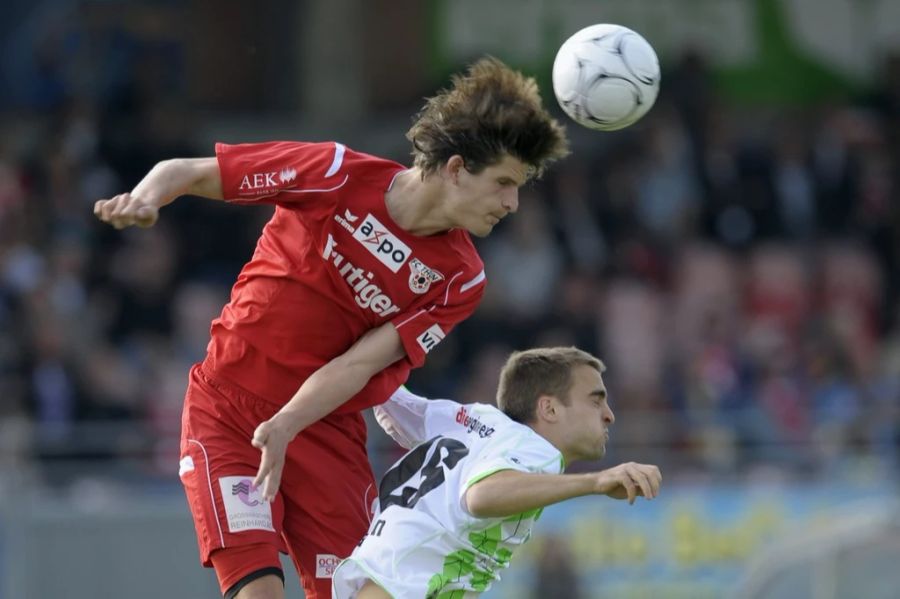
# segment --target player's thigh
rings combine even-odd
[[[284,599],[284,588],[283,581],[277,576],[270,575],[255,580],[245,586],[235,594],[230,596],[226,595],[226,599]]]
[[[378,585],[369,579],[360,590],[356,596],[356,599],[392,599],[391,595]]]
[[[315,509],[308,511],[298,506],[294,506],[287,503],[284,534],[290,556],[299,575],[307,599],[329,599],[332,595],[332,577],[335,570],[342,560],[351,554],[354,548],[365,534],[368,526],[368,519],[350,516],[343,518],[336,515],[338,512],[327,514]],[[343,508],[338,504],[333,506],[338,510]],[[344,512],[351,515],[350,509]]]
[[[357,414],[357,418],[331,416],[301,433],[289,448],[281,490],[285,503],[283,527],[285,539],[308,596],[313,592],[324,599],[331,596],[331,576],[339,561],[348,556],[366,533],[370,520],[370,509],[376,493],[374,480],[366,453],[364,429],[361,434],[358,427],[366,425]]]
[[[287,551],[281,535],[284,507],[284,501],[278,496],[272,503],[263,501],[258,490],[251,485],[259,460],[259,452],[248,443],[254,421],[264,416],[254,414],[245,405],[238,405],[226,398],[219,396],[203,377],[192,371],[182,423],[180,474],[196,529],[202,564],[214,567],[223,593],[240,580],[261,568],[281,568],[277,553]],[[220,556],[246,547],[249,552],[244,558],[232,561],[228,568],[223,567],[224,561],[211,559],[213,555],[221,551]]]

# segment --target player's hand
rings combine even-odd
[[[250,444],[262,451],[260,467],[253,482],[254,487],[261,488],[262,499],[272,502],[279,488],[286,457],[287,446],[295,436],[283,425],[283,421],[277,414],[270,419],[260,424],[255,431]]]
[[[642,464],[630,462],[597,473],[597,493],[606,495],[615,499],[627,499],[631,505],[638,496],[643,496],[649,500],[655,498],[659,494],[662,478],[658,466]]]
[[[94,204],[94,214],[102,221],[110,224],[119,229],[134,225],[141,227],[149,227],[156,223],[158,217],[159,207],[154,203],[130,193],[118,194],[112,198],[99,200]]]

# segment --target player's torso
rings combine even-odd
[[[331,298],[340,303],[346,311],[360,315],[371,327],[417,307],[431,305],[445,292],[447,284],[466,269],[465,262],[479,260],[465,237],[456,232],[430,237],[413,236],[397,226],[387,211],[384,198],[385,188],[365,193],[350,193],[341,197],[327,220],[315,232],[314,247],[309,248],[317,254],[321,267],[318,274],[330,283]]]
[[[439,568],[429,574],[429,586],[437,586],[444,591],[454,590],[483,591],[497,578],[517,548],[528,540],[539,510],[507,518],[475,519],[463,509],[462,491],[473,473],[479,471],[479,460],[492,461],[498,453],[513,449],[531,436],[530,430],[500,415],[495,408],[481,404],[461,405],[452,410],[428,410],[429,430],[437,430],[441,433],[417,447],[385,474],[379,486],[379,511],[360,550],[375,555],[385,543],[407,548],[415,547],[416,559],[404,557],[402,568],[421,569],[424,562],[444,564],[447,560],[466,565],[454,578]],[[497,439],[509,440],[498,445]]]
[[[388,214],[384,195],[401,167],[391,162],[362,157],[356,163],[347,164],[347,176],[333,191],[317,192],[314,209],[294,210],[279,206],[264,230],[251,261],[244,267],[223,317],[232,317],[230,326],[264,338],[274,353],[310,352],[328,358],[342,352],[364,332],[404,313],[438,302],[448,283],[468,269],[466,263],[481,262],[466,235],[457,231],[431,237],[414,237],[398,227]]]

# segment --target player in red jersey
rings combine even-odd
[[[191,369],[183,414],[180,472],[195,524],[203,565],[215,567],[223,595],[242,599],[284,597],[279,552],[290,552],[308,598],[330,597],[331,571],[365,534],[375,487],[366,452],[366,428],[360,410],[384,402],[437,343],[476,308],[484,290],[483,266],[468,235],[486,236],[497,222],[517,209],[519,187],[567,151],[563,128],[543,109],[536,83],[493,59],[483,59],[426,103],[407,135],[413,146],[413,168],[352,150],[338,143],[277,142],[241,145],[217,144],[215,158],[167,160],[156,165],[131,192],[96,202],[95,215],[116,227],[153,225],[161,207],[186,194],[241,203],[268,203],[277,206],[219,318],[213,321],[206,359]]]

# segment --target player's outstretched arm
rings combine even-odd
[[[662,476],[657,466],[631,463],[626,463],[604,471],[581,474],[553,474],[527,473],[514,470],[503,470],[485,478],[471,486],[466,492],[465,500],[469,513],[478,518],[506,517],[540,508],[579,496],[594,494],[607,495],[616,499],[628,499],[632,505],[639,495],[651,500],[658,495]]]
[[[222,185],[217,158],[211,157],[191,159],[172,159],[157,163],[131,192],[120,194],[109,199],[98,200],[94,207],[94,213],[101,221],[111,224],[118,229],[134,225],[145,227],[152,226],[157,221],[159,209],[182,195],[195,195],[213,199],[223,199]]]
[[[304,382],[288,403],[271,418],[258,426],[252,438],[252,446],[262,450],[261,464],[254,482],[256,486],[263,485],[262,494],[265,499],[272,501],[279,486],[287,445],[302,430],[333,411],[362,389],[372,376],[404,356],[405,350],[399,335],[391,323],[386,323],[364,335],[346,352],[320,368]]]

